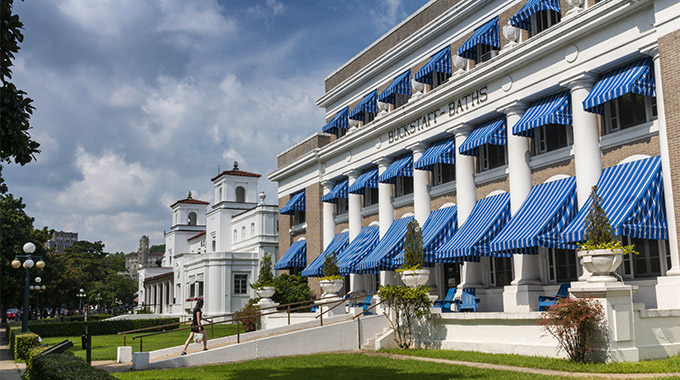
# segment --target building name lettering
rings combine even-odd
[[[391,144],[406,138],[423,130],[437,124],[437,118],[440,117],[440,122],[442,115],[445,119],[448,113],[448,118],[463,114],[471,108],[483,103],[488,100],[487,87],[485,86],[475,91],[463,96],[456,100],[449,103],[447,107],[443,107],[432,111],[408,122],[388,132],[388,143]]]

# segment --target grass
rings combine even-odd
[[[382,352],[413,356],[464,361],[495,364],[573,372],[608,373],[657,373],[680,372],[680,356],[676,356],[665,359],[635,362],[607,363],[588,363],[584,364],[574,363],[568,360],[533,356],[525,356],[513,354],[494,354],[466,351],[442,350],[437,349],[431,350],[412,350],[390,349],[380,351]]]
[[[123,345],[123,335],[102,335],[100,336],[92,336],[92,360],[116,360],[117,356],[117,347]],[[144,351],[149,351],[181,345],[183,345],[189,334],[188,330],[175,331],[160,335],[152,336],[143,338],[143,347]],[[53,337],[43,338],[43,344],[54,345],[68,338],[75,345],[66,352],[71,352],[78,357],[85,358],[87,352],[81,349],[81,336],[76,336],[63,337]],[[237,332],[237,325],[225,325],[214,325],[214,338],[222,337],[230,335],[235,335]],[[127,345],[133,347],[133,352],[139,352],[139,339],[133,341],[132,337],[137,334],[127,336]],[[208,347],[210,347],[211,329],[208,325],[206,329],[208,340]]]
[[[411,360],[402,360],[358,354],[319,354],[313,355],[264,359],[227,364],[175,369],[117,373],[112,375],[123,380],[159,380],[163,379],[184,380],[261,379],[293,380],[306,379],[315,379],[334,380],[338,379],[405,380],[422,379],[435,380],[473,378],[482,380],[487,379],[519,380],[530,379],[558,379],[560,378],[516,372],[472,368],[468,367]]]

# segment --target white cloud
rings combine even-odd
[[[383,0],[380,5],[379,5],[370,11],[371,18],[377,30],[381,32],[385,32],[392,28],[405,18],[407,15],[403,8],[402,0]]]

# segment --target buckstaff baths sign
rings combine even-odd
[[[488,98],[486,85],[475,91],[463,96],[458,99],[451,102],[446,106],[441,107],[425,114],[388,132],[388,143],[393,143],[417,133],[432,126],[437,124],[437,119],[448,114],[448,118],[463,114],[470,108],[485,102]]]

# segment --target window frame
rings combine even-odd
[[[548,276],[548,283],[563,283],[567,282],[578,281],[578,279],[581,274],[580,263],[575,250],[571,250],[550,248],[545,248],[547,254]],[[560,279],[558,275],[558,267],[561,266],[558,259],[559,258],[567,257],[564,251],[570,252],[573,256],[573,265],[567,261],[566,265],[568,269],[568,272],[574,271],[574,273],[568,273],[567,277]],[[573,279],[570,275],[574,275]]]
[[[348,199],[339,197],[338,199],[337,197],[337,201],[335,204],[335,216],[347,214],[349,212]]]
[[[493,46],[481,43],[480,43],[475,46],[477,59],[475,61],[476,65],[477,64],[489,61],[496,57],[498,54],[498,50],[493,47]]]
[[[607,135],[629,129],[642,124],[654,121],[658,118],[656,97],[650,97],[638,94],[628,93],[604,103],[604,113],[602,116],[601,114],[603,127],[602,135]],[[621,121],[620,104],[621,98],[628,95],[633,96],[636,98],[640,97],[644,99],[644,104],[645,120],[623,127]],[[616,122],[616,126],[613,126],[614,122]],[[614,113],[617,115],[612,115]]]
[[[507,146],[496,145],[492,144],[484,144],[478,148],[479,153],[477,157],[477,173],[481,173],[500,167],[507,166]],[[493,145],[493,146],[497,147],[502,147],[503,153],[503,163],[495,166],[490,166],[489,147]],[[496,151],[500,148],[494,148]]]
[[[489,257],[489,277],[490,287],[502,287],[510,284],[514,278],[514,267],[511,256],[510,258]],[[499,284],[498,275],[501,270],[506,274],[510,274],[508,283]],[[497,260],[506,260],[507,266],[503,264],[504,268],[498,268]]]
[[[234,273],[233,278],[233,285],[232,294],[236,296],[242,296],[248,294],[248,273]],[[245,279],[240,278],[245,276]]]
[[[622,265],[615,271],[624,278],[629,279],[649,279],[664,276],[666,272],[670,269],[669,264],[669,246],[667,240],[643,239],[635,239],[645,241],[645,245],[642,250],[637,243],[635,248],[639,253],[639,255],[632,254],[624,255]],[[658,251],[659,273],[654,273],[649,269],[650,259],[651,259],[649,255],[650,251],[649,242],[656,242],[656,247]],[[636,262],[641,256],[646,258],[648,270],[644,274],[639,274]],[[623,237],[619,236],[625,246],[633,243],[633,239],[629,237]]]
[[[366,187],[368,188],[364,188],[362,203],[363,208],[364,207],[369,207],[371,206],[379,203],[379,192],[377,188],[372,188]]]
[[[395,197],[400,197],[408,195],[413,194],[414,190],[413,177],[397,176],[394,185],[394,191]]]
[[[567,147],[573,145],[573,127],[557,124],[550,124],[546,125],[543,125],[534,129],[533,136],[531,139],[532,149],[532,156],[537,156]],[[548,137],[549,128],[566,128],[566,145],[561,145],[549,150],[547,135]]]
[[[432,84],[430,90],[432,90],[446,83],[449,79],[451,75],[446,73],[442,73],[437,71],[433,71],[432,74]]]
[[[531,27],[529,31],[529,38],[530,38],[540,33],[561,22],[561,14],[552,10],[541,10],[531,15]],[[549,14],[552,17],[548,17]],[[544,18],[543,16],[547,16]]]
[[[432,172],[432,180],[433,186],[437,186],[443,184],[456,181],[455,170],[455,164],[437,163],[433,165]]]

